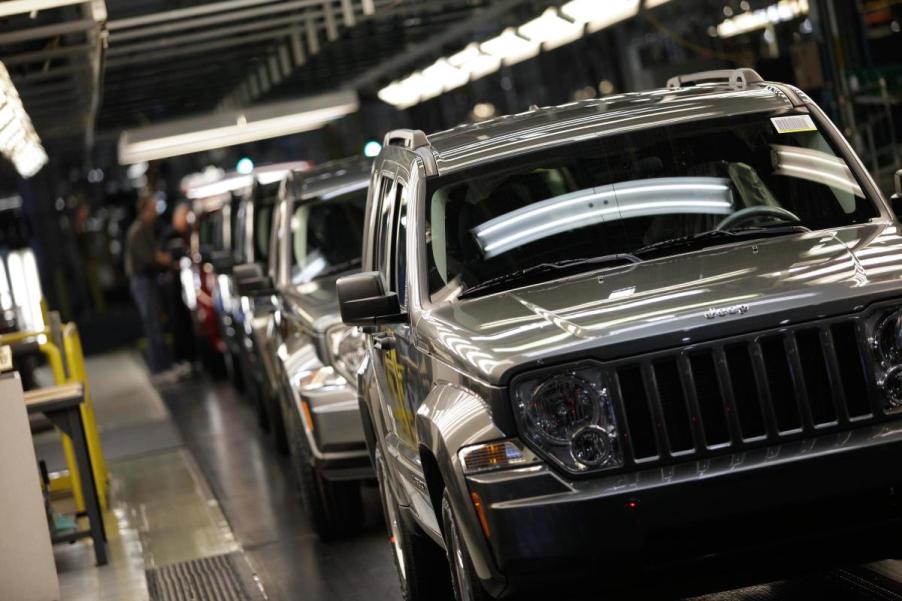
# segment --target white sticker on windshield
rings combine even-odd
[[[771,119],[778,133],[783,134],[814,131],[817,131],[817,127],[811,117],[807,115],[792,115],[794,116],[775,117]]]

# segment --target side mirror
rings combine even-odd
[[[891,208],[897,218],[898,219],[902,220],[902,169],[896,171],[894,178],[895,188],[895,193],[890,197]]]
[[[393,292],[386,292],[381,274],[377,272],[366,272],[340,278],[337,282],[337,292],[342,320],[349,325],[365,327],[371,327],[382,324],[400,323],[406,320],[406,316],[401,310],[397,294]]]
[[[243,278],[236,281],[236,288],[239,296],[258,297],[272,296],[278,294],[277,290],[274,283],[270,277],[261,275],[256,277]]]
[[[234,258],[229,254],[218,254],[218,253],[211,256],[211,263],[216,273],[223,274],[231,273],[232,269],[234,266]]]

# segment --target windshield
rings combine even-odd
[[[863,193],[852,173],[807,115],[757,115],[646,129],[572,145],[561,150],[497,164],[436,180],[426,195],[426,235],[429,289],[433,302],[512,288],[582,271],[665,256],[755,237],[785,235],[862,223],[880,215],[875,205]]]
[[[223,224],[223,215],[221,209],[209,212],[200,215],[198,228],[199,234],[199,243],[202,248],[210,250],[222,250],[224,245],[222,228]]]
[[[253,237],[254,253],[255,262],[264,263],[268,263],[270,237],[272,225],[274,205],[270,204],[261,205],[255,206],[254,211]]]
[[[318,200],[302,204],[295,209],[291,219],[292,249],[291,281],[296,285],[359,267],[362,247],[362,238],[367,191],[366,188],[331,198]]]

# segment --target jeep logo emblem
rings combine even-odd
[[[704,316],[708,319],[714,319],[731,315],[741,315],[747,313],[750,309],[749,305],[745,304],[739,304],[726,307],[712,307],[707,310]]]

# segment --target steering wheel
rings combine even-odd
[[[786,208],[763,205],[744,208],[729,215],[725,218],[716,226],[715,230],[725,230],[733,228],[739,224],[759,218],[774,218],[786,222],[797,223],[802,222],[800,218]]]

